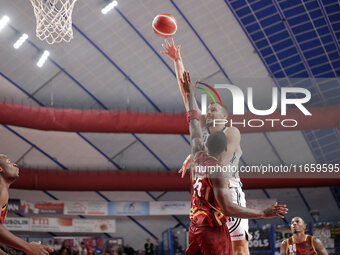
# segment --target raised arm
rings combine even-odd
[[[182,84],[183,84],[183,89],[185,94],[187,98],[189,111],[188,113],[190,117],[189,127],[190,131],[191,149],[192,156],[194,156],[198,151],[202,151],[205,150],[203,139],[202,131],[197,111],[198,109],[197,104],[195,104],[195,85],[192,84],[190,78],[189,72],[184,71],[183,74],[183,79],[180,79]]]
[[[185,70],[185,69],[181,55],[180,51],[181,45],[175,46],[173,38],[171,40],[171,44],[166,40],[165,39],[165,44],[161,44],[165,51],[160,52],[160,53],[166,55],[171,59],[173,60],[175,69],[176,76],[179,87],[183,100],[186,110],[187,111],[189,110],[188,99],[185,91],[183,87],[183,74]],[[205,126],[205,116],[201,115],[201,113],[198,107],[197,102],[196,100],[193,102],[197,108],[197,110],[200,120],[201,127]]]
[[[270,206],[264,210],[260,210],[252,209],[244,207],[240,207],[232,202],[231,194],[229,190],[228,176],[225,176],[225,173],[217,172],[211,174],[211,179],[213,186],[214,194],[217,201],[222,211],[225,216],[232,216],[238,218],[246,218],[250,219],[255,218],[267,218],[276,217],[285,218],[280,214],[286,214],[288,210],[285,205],[278,205],[276,202],[274,205]]]
[[[187,111],[189,110],[188,101],[186,93],[184,90],[182,81],[183,79],[183,74],[185,70],[184,66],[180,52],[181,45],[175,46],[173,38],[171,40],[171,44],[166,40],[165,39],[165,44],[161,44],[165,51],[160,52],[160,53],[166,55],[171,59],[174,61],[175,71],[177,80],[179,87],[184,103],[185,107]]]
[[[280,250],[280,255],[286,255],[287,245],[286,240],[284,240],[281,245]]]

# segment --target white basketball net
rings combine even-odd
[[[68,42],[73,38],[72,21],[72,13],[74,5],[77,0],[30,0],[34,8],[34,12],[36,17],[36,35],[40,40],[45,41],[50,44],[59,43],[63,41]]]

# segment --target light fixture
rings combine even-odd
[[[41,68],[47,59],[50,54],[49,51],[45,50],[44,52],[37,63],[37,66]]]
[[[107,5],[101,10],[102,14],[106,14],[110,11],[119,4],[118,3],[118,2],[114,0],[115,1],[113,1]]]
[[[13,47],[16,49],[20,48],[23,43],[27,40],[28,36],[28,35],[24,33],[25,34],[21,34],[23,35],[14,43]]]
[[[0,20],[0,31],[6,26],[9,21],[10,20],[8,16],[3,16]]]

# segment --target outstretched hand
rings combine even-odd
[[[287,214],[288,210],[287,206],[285,205],[279,205],[277,201],[276,203],[268,207],[263,211],[264,215],[263,217],[266,218],[277,217],[284,218],[284,214]]]
[[[182,83],[182,86],[185,93],[187,93],[187,94],[191,92],[194,93],[196,88],[196,84],[192,84],[191,82],[190,73],[188,71],[184,71],[183,74],[183,78],[180,78],[180,82]]]
[[[50,253],[48,252],[53,252],[53,249],[47,246],[41,244],[41,242],[30,242],[29,245],[29,249],[26,253],[29,255],[47,255]]]
[[[181,45],[175,46],[173,38],[171,38],[171,46],[170,43],[166,40],[165,39],[165,44],[162,44],[162,46],[165,50],[166,51],[161,51],[160,53],[168,56],[174,61],[181,59],[180,50]]]
[[[189,155],[185,160],[183,163],[182,167],[181,168],[181,169],[177,172],[181,174],[181,178],[185,178],[184,177],[187,171],[190,167],[191,161],[191,155]]]

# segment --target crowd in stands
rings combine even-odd
[[[53,244],[52,239],[47,245],[54,249],[54,252],[49,255],[156,255],[153,245],[148,238],[144,246],[144,250],[136,250],[128,244],[124,246],[120,244],[120,245],[111,248],[109,251],[98,248],[94,248],[86,246],[84,242],[80,243],[79,247],[71,247],[67,244],[63,244],[59,247]],[[9,247],[4,247],[0,246],[0,250],[1,249],[10,255],[26,255],[24,252],[13,249]]]

